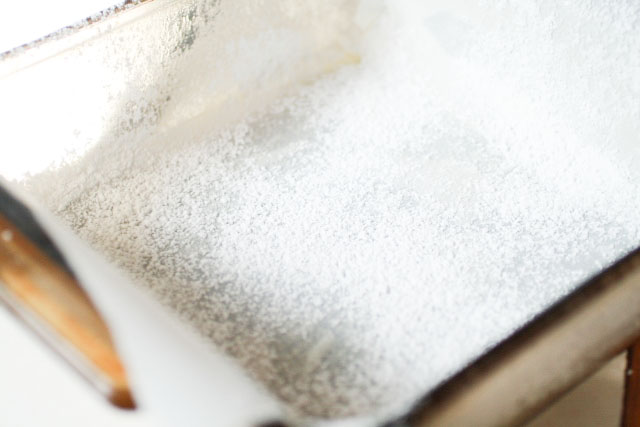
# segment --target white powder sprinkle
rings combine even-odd
[[[194,138],[179,128],[133,147],[130,142],[95,149],[82,160],[25,182],[29,190],[107,257],[184,316],[294,408],[307,416],[334,417],[392,410],[413,401],[640,241],[640,141],[640,5],[633,1],[539,2],[435,2],[420,7],[410,2],[391,2],[363,44],[360,64],[345,67],[283,97],[273,105],[230,128]],[[92,187],[78,185],[90,173]],[[132,169],[126,156],[138,158]]]

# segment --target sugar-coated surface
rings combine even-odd
[[[210,131],[205,137],[190,137],[184,129],[207,122],[206,116],[146,143],[94,149],[82,160],[25,182],[29,189],[99,250],[197,326],[211,340],[238,359],[256,377],[303,414],[326,417],[386,411],[409,403],[640,242],[640,140],[640,5],[633,1],[543,2],[435,2],[425,6],[392,1],[363,40],[360,63],[347,66],[295,90],[266,109],[226,129]],[[87,187],[80,183],[89,174],[97,184]]]

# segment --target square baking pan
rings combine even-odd
[[[640,236],[638,174],[640,122],[639,8],[634,4],[585,5],[428,3],[342,0],[334,2],[159,0],[127,3],[0,56],[1,175],[2,299],[114,404],[153,413],[171,425],[515,425],[524,422],[634,342],[640,332],[640,259],[635,250]]]

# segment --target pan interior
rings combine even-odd
[[[640,242],[640,140],[640,5],[620,0],[570,4],[538,0],[533,2],[375,2],[376,19],[366,27],[354,58],[312,80],[282,87],[272,101],[222,125],[213,114],[201,114],[176,124],[167,119],[163,131],[133,142],[114,135],[61,165],[20,180],[26,189],[104,255],[185,318],[303,416],[326,418],[371,414],[386,415],[402,409]]]

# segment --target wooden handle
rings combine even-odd
[[[18,316],[28,323],[43,339],[55,349],[88,380],[107,396],[112,403],[123,408],[135,408],[124,368],[119,358],[107,327],[92,303],[74,277],[46,256],[37,246],[32,243],[5,217],[0,214],[0,296]]]
[[[627,351],[627,366],[625,374],[625,393],[623,411],[621,423],[622,427],[640,427],[640,341],[636,341]]]

